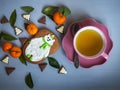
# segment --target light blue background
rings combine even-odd
[[[15,8],[17,11],[17,20],[15,25],[23,29],[24,31],[19,37],[29,36],[25,30],[23,24],[24,20],[22,19],[21,14],[24,13],[20,8],[22,6],[31,6],[35,8],[33,12],[31,14],[31,21],[32,21],[40,27],[46,27],[53,31],[53,32],[59,36],[58,31],[57,33],[55,29],[56,25],[47,17],[47,24],[45,25],[40,24],[36,21],[44,15],[40,12],[45,6],[50,5],[65,5],[71,9],[72,13],[68,16],[68,20],[66,23],[66,30],[68,25],[74,21],[84,19],[82,18],[90,17],[94,18],[103,23],[108,27],[110,34],[111,37],[114,43],[114,46],[110,54],[110,59],[104,64],[100,66],[96,66],[88,69],[80,67],[79,69],[75,69],[72,63],[68,61],[68,60],[64,54],[64,53],[61,46],[58,52],[51,56],[58,60],[60,64],[64,65],[68,72],[68,74],[66,75],[62,75],[58,74],[56,69],[53,68],[48,65],[45,71],[41,72],[38,66],[33,64],[28,63],[28,65],[26,66],[20,63],[19,59],[14,59],[11,57],[8,65],[4,64],[5,63],[0,62],[0,90],[30,90],[26,85],[24,81],[25,75],[31,72],[32,78],[33,78],[34,86],[33,90],[120,90],[120,31],[120,0],[0,0],[0,19],[4,15],[9,19],[11,13]],[[3,31],[7,32],[15,36],[14,32],[10,25],[8,24],[0,25],[0,32]],[[16,67],[16,70],[9,76],[7,76],[5,71],[4,68],[6,66],[11,66]],[[3,52],[1,48],[0,49],[0,60],[6,53]],[[21,45],[18,39],[17,41],[13,41],[13,43],[19,46],[21,46]],[[0,42],[1,46],[3,42]]]

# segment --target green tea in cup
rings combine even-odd
[[[84,57],[87,58],[92,59],[97,57],[101,55],[105,56],[102,54],[104,53],[105,55],[106,57],[106,52],[105,54],[104,51],[106,47],[106,39],[104,35],[101,30],[93,26],[87,26],[85,27],[80,29],[75,35],[73,43],[74,45],[75,50],[79,55]]]

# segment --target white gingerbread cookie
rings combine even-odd
[[[52,54],[54,53],[58,50],[59,46],[59,42],[57,36],[50,31],[45,29],[43,29],[39,31],[34,37],[29,40],[27,40],[25,44],[23,46],[23,53],[27,61],[31,62],[32,63],[38,64],[42,62],[44,60],[46,60],[44,59],[50,55],[48,54]]]

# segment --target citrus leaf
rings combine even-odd
[[[16,21],[17,16],[16,12],[16,8],[11,14],[10,18],[9,22],[10,20],[10,24],[13,28]]]
[[[46,7],[42,10],[43,15],[44,14],[49,15],[53,15],[56,10],[57,12],[58,8],[59,7],[52,6],[48,6]]]
[[[13,36],[9,34],[2,32],[1,33],[1,38],[2,38],[8,41],[12,41],[18,39]]]
[[[21,9],[26,12],[29,13],[33,11],[35,9],[33,7],[29,6],[22,6]]]
[[[24,28],[26,29],[29,24],[28,23],[24,23]]]
[[[64,6],[60,6],[62,7],[59,7],[58,11],[62,13],[62,14],[66,16],[70,14],[71,14],[71,13],[70,9]]]
[[[0,35],[0,41],[2,37],[2,36],[1,32]]]
[[[58,69],[60,68],[60,65],[56,59],[51,57],[48,57],[48,59],[50,66],[51,66]]]
[[[58,9],[58,7],[52,6],[49,6],[45,7],[42,11],[42,13],[46,15],[50,18],[52,19],[53,15]]]
[[[32,79],[30,72],[25,78],[25,82],[26,84],[29,88],[33,88],[34,86]]]
[[[27,65],[27,63],[25,59],[23,53],[19,58],[20,62],[23,64]]]

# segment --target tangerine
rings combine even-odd
[[[29,24],[28,24],[26,28],[27,32],[31,35],[35,35],[38,31],[38,27],[33,23]]]
[[[2,46],[3,51],[5,52],[9,52],[12,47],[13,46],[11,42],[5,42]]]
[[[19,58],[21,56],[22,52],[21,48],[17,46],[13,46],[10,51],[10,55],[14,58]]]
[[[53,19],[56,24],[61,25],[59,24],[64,24],[65,23],[67,18],[66,18],[65,14],[64,16],[61,12],[55,12],[53,15]]]

